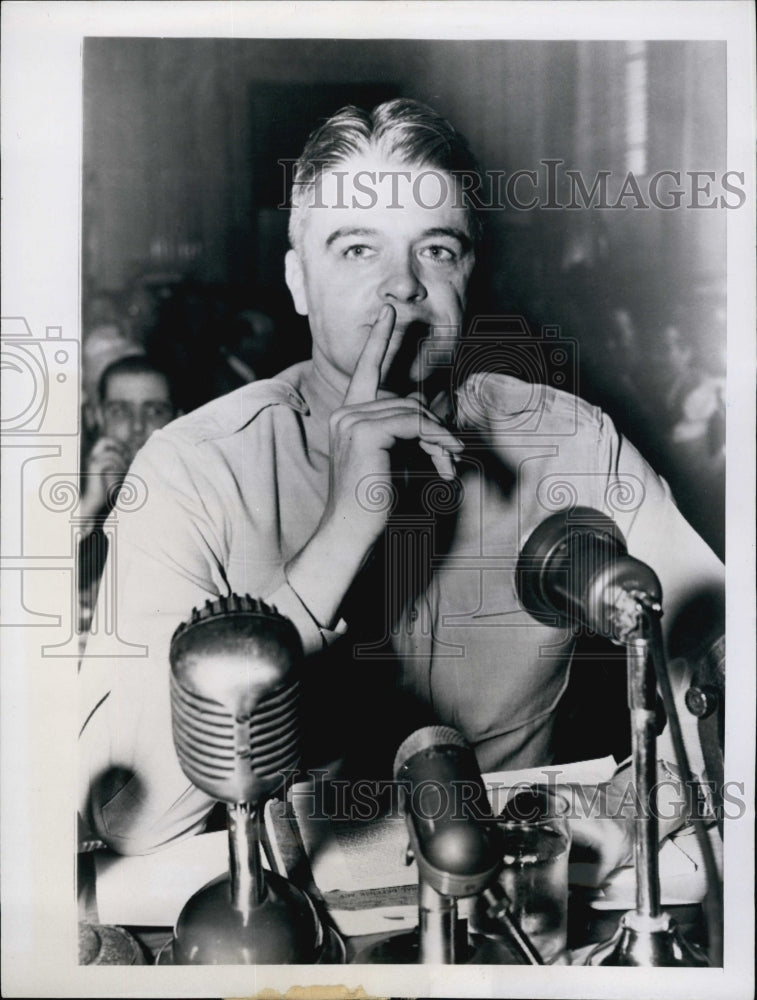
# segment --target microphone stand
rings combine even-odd
[[[422,964],[455,964],[457,960],[457,902],[454,896],[446,896],[439,893],[420,876],[419,881],[419,895],[418,962]]]
[[[614,937],[598,946],[589,956],[587,964],[608,966],[699,967],[709,965],[703,951],[686,941],[672,918],[661,909],[658,855],[659,828],[656,804],[656,670],[650,651],[650,615],[660,616],[660,605],[642,600],[637,606],[636,625],[620,642],[626,646],[628,689],[628,703],[631,719],[633,773],[636,784],[637,799],[642,809],[634,818],[634,854],[636,881],[636,909],[625,914]]]
[[[643,811],[635,820],[634,841],[636,880],[636,910],[625,915],[617,935],[591,952],[586,964],[669,966],[698,966],[708,964],[702,952],[685,942],[667,914],[661,911],[657,855],[655,677],[662,696],[682,784],[691,789],[693,782],[666,664],[660,619],[662,595],[661,583],[649,566],[629,555],[625,539],[612,518],[597,510],[580,506],[552,514],[537,526],[524,543],[515,572],[518,594],[522,607],[542,624],[574,627],[578,622],[627,649],[628,707],[631,717],[634,775]],[[708,884],[704,906],[708,929],[710,964],[722,966],[722,886],[710,841],[698,817],[694,819],[694,829],[703,859]],[[694,715],[707,713],[706,704]]]
[[[499,922],[502,929],[497,937],[482,937],[478,940],[469,940],[464,927],[458,920],[457,897],[440,893],[419,874],[418,893],[418,928],[386,937],[358,953],[352,961],[358,964],[426,964],[441,965],[464,964],[513,964],[544,965],[543,958],[510,911],[509,903],[495,879],[482,893],[494,918]]]
[[[329,929],[323,926],[310,898],[287,879],[263,868],[260,850],[261,809],[247,803],[227,803],[229,858],[229,874],[220,876],[195,893],[186,903],[177,922],[173,940],[158,957],[159,965],[212,964],[285,964],[301,962],[316,963],[340,960],[340,951]]]
[[[262,903],[266,893],[266,884],[259,851],[260,835],[260,812],[243,803],[227,804],[227,820],[229,851],[229,865],[230,899],[232,908],[241,915],[242,924],[246,926],[250,923],[251,912]]]

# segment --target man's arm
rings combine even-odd
[[[207,458],[188,447],[178,452],[166,437],[157,435],[138,456],[131,471],[148,483],[148,498],[142,510],[123,516],[105,573],[113,577],[120,637],[147,648],[143,656],[109,656],[110,638],[104,631],[91,635],[80,672],[81,726],[81,813],[99,837],[121,853],[144,853],[199,830],[213,802],[192,786],[181,771],[173,746],[168,678],[170,638],[192,608],[229,591],[224,534],[227,496],[218,480],[224,469],[202,467]],[[254,592],[293,620],[301,635],[306,652],[320,652],[354,577],[384,528],[387,512],[367,511],[358,501],[357,490],[362,477],[390,472],[390,450],[398,440],[418,440],[448,475],[453,474],[450,454],[462,447],[454,436],[416,400],[393,397],[377,399],[381,362],[393,329],[394,313],[390,308],[376,323],[354,375],[344,404],[332,418],[330,489],[326,509],[312,538],[285,569],[287,579],[271,592]],[[253,560],[246,575],[252,589],[256,586]],[[105,622],[104,605],[94,619]]]
[[[336,620],[339,608],[353,580],[384,529],[388,511],[368,508],[360,502],[359,487],[368,477],[385,476],[390,480],[390,451],[398,441],[416,440],[431,457],[441,476],[449,479],[455,476],[452,456],[462,453],[463,445],[430,410],[413,397],[378,397],[382,364],[394,329],[395,313],[391,306],[385,305],[372,329],[355,369],[342,406],[332,414],[330,425],[330,450],[331,456],[329,496],[318,528],[308,543],[287,567],[287,579],[317,621],[327,626]]]
[[[108,507],[108,501],[113,502],[114,492],[120,484],[129,467],[129,455],[124,445],[113,438],[99,437],[86,459],[86,470],[83,479],[81,500],[77,512],[77,516],[90,521]]]
[[[181,453],[170,440],[154,436],[148,447],[138,455],[130,472],[147,484],[147,495],[141,510],[113,515],[105,530],[114,531],[114,543],[110,545],[93,626],[79,670],[80,738],[80,814],[94,834],[121,853],[147,853],[178,837],[200,829],[213,802],[192,787],[180,769],[173,746],[168,679],[168,652],[172,633],[195,606],[228,591],[217,560],[223,546],[212,513],[218,502],[211,483],[204,482],[200,472],[191,473]]]

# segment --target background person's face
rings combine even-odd
[[[473,242],[466,209],[459,203],[452,178],[439,171],[365,157],[353,157],[323,176],[318,202],[306,211],[300,247],[287,256],[287,280],[298,312],[308,316],[313,340],[313,360],[325,377],[339,391],[345,391],[370,330],[384,304],[390,303],[396,311],[396,325],[382,369],[382,386],[397,392],[409,392],[432,373],[422,364],[416,341],[432,327],[443,328],[443,337],[459,336],[465,306],[467,285],[474,263]]]
[[[166,425],[175,415],[166,379],[158,373],[144,372],[140,373],[118,373],[108,378],[106,396],[101,405],[101,426],[103,435],[117,440],[128,448],[131,460],[154,431]]]

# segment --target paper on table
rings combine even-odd
[[[615,759],[610,755],[603,758],[557,765],[546,765],[534,768],[487,773],[483,775],[495,814],[500,812],[505,804],[508,790],[522,784],[547,784],[551,786],[562,784],[589,786],[599,785],[611,779],[617,767]]]
[[[405,819],[397,814],[366,823],[312,817],[308,812],[313,799],[312,787],[304,784],[293,786],[291,799],[315,883],[323,895],[332,918],[341,932],[347,936],[413,928],[418,922],[417,890],[418,874],[416,863],[406,864],[408,837]],[[495,813],[502,808],[509,788],[525,783],[549,783],[598,784],[611,778],[616,766],[613,757],[568,764],[483,774]]]
[[[123,857],[111,854],[95,854],[97,915],[101,923],[148,926],[174,926],[183,906],[193,893],[214,878],[228,871],[228,849],[226,831],[196,836],[146,856]],[[309,821],[298,814],[303,839],[313,870],[315,882],[321,892],[376,890],[400,886],[414,886],[417,882],[417,867],[405,865],[407,835],[404,820],[399,817],[361,824],[333,823],[329,820]],[[559,782],[595,783],[609,779],[614,768],[613,757],[602,760],[497,773],[483,776],[495,795],[520,782]],[[396,921],[404,916],[414,921],[418,908],[379,903]],[[292,789],[296,812],[298,785]],[[364,920],[356,910],[351,920]],[[382,917],[378,922],[383,928],[387,924]]]
[[[338,890],[347,891],[362,891],[417,883],[417,867],[405,863],[408,844],[407,829],[403,817],[382,818],[368,823],[309,819],[298,814],[298,822],[311,866],[315,883],[322,893]],[[297,801],[295,796],[294,801],[296,811]]]

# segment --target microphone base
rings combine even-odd
[[[190,898],[180,914],[172,941],[162,949],[157,959],[158,965],[191,965],[340,964],[345,961],[345,947],[336,932],[322,923],[309,896],[286,879],[269,871],[264,871],[265,891],[262,901],[243,913],[231,905],[231,881],[228,875],[214,880]]]
[[[413,930],[392,935],[359,952],[351,960],[351,964],[420,964],[420,944],[418,928]],[[504,942],[491,938],[480,938],[474,942],[468,939],[466,935],[458,935],[462,938],[456,951],[457,957],[453,964],[492,965],[512,964],[520,961],[507,946]]]
[[[588,965],[614,967],[706,967],[710,964],[702,950],[687,941],[673,920],[664,912],[657,917],[648,917],[631,910],[622,919],[619,929],[612,938],[592,951],[587,960]]]

